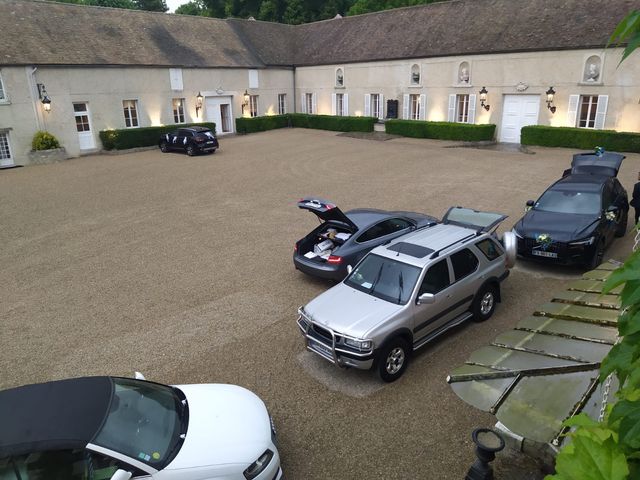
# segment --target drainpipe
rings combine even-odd
[[[296,89],[296,68],[294,64],[293,69],[293,113],[297,113],[297,94],[298,96]]]
[[[37,130],[46,130],[44,119],[41,109],[39,107],[39,95],[37,90],[37,86],[35,78],[35,74],[39,67],[25,67],[28,85],[32,100],[32,104],[34,115],[36,122]]]

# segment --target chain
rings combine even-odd
[[[611,385],[613,378],[613,373],[609,374],[604,383],[602,394],[602,398],[601,407],[598,418],[598,422],[602,422],[604,418],[606,413],[606,409],[610,392]],[[640,229],[637,224],[634,229],[635,231],[634,244],[632,249],[634,252],[637,251],[640,246]],[[621,340],[621,336],[617,336],[616,340],[615,345],[619,344]],[[625,307],[620,316],[624,315],[627,311],[628,307]]]

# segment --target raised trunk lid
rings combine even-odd
[[[357,225],[350,220],[334,203],[320,198],[310,197],[305,197],[298,202],[298,208],[309,210],[318,216],[321,221],[336,221],[346,225],[355,233],[358,229]]]

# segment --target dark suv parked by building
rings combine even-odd
[[[162,152],[167,152],[171,150],[181,150],[186,152],[190,157],[199,153],[214,153],[219,146],[218,141],[214,133],[209,128],[203,127],[195,126],[193,127],[185,127],[169,133],[161,135],[159,142],[159,146]]]

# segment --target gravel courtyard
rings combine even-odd
[[[297,199],[312,194],[335,201],[343,210],[364,207],[420,211],[441,217],[449,206],[461,205],[509,214],[501,230],[509,229],[522,213],[526,200],[535,198],[569,166],[573,150],[534,148],[534,154],[484,149],[456,148],[454,143],[400,138],[386,141],[351,138],[324,131],[285,129],[258,134],[221,139],[221,150],[214,155],[193,157],[154,150],[118,155],[96,155],[49,165],[0,171],[0,388],[73,376],[109,374],[131,376],[136,369],[152,380],[172,384],[203,382],[240,384],[261,395],[276,420],[285,475],[289,479],[462,479],[474,457],[470,433],[476,427],[494,425],[493,417],[464,404],[444,381],[448,373],[502,331],[509,328],[582,271],[573,269],[551,269],[520,262],[503,285],[503,301],[488,323],[463,325],[420,351],[398,383],[384,384],[371,372],[339,370],[306,351],[295,323],[296,309],[331,285],[296,272],[291,259],[294,242],[318,224],[314,216],[296,208]],[[496,478],[542,479],[534,465],[511,454],[499,456]],[[628,154],[619,177],[630,194],[640,165],[640,155]],[[632,247],[632,233],[616,241],[605,257],[623,260]],[[507,473],[518,467],[518,476]]]

